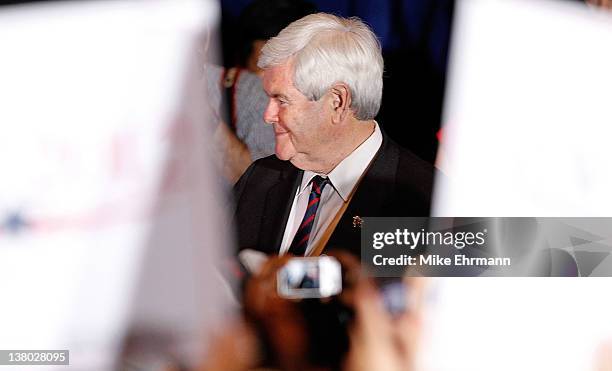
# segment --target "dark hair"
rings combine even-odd
[[[237,65],[244,67],[248,58],[252,51],[252,43],[257,40],[267,40],[275,36],[284,28],[292,22],[305,16],[316,12],[316,8],[312,3],[302,0],[256,0],[252,2],[243,10],[238,19],[238,25],[237,42],[235,52],[235,61]]]

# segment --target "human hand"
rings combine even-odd
[[[408,279],[407,284],[410,289],[408,310],[398,316],[393,317],[387,312],[380,294],[371,281],[362,279],[357,286],[354,295],[355,323],[350,333],[351,347],[345,365],[345,371],[364,371],[369,370],[392,371],[411,371],[415,369],[419,341],[421,330],[421,323],[423,283],[422,279]]]
[[[277,273],[293,256],[286,255],[279,257],[272,257],[264,264],[260,272],[250,278],[246,285],[244,300],[244,308],[248,319],[262,326],[268,338],[279,367],[284,370],[303,370],[308,361],[306,355],[308,343],[306,328],[303,317],[298,308],[296,301],[282,298],[277,294]]]

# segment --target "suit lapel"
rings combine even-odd
[[[268,191],[266,197],[260,236],[262,236],[259,245],[262,249],[269,253],[278,253],[282,240],[287,222],[288,217],[290,213],[296,191],[301,181],[303,172],[290,164],[282,170],[278,180]]]
[[[388,195],[394,193],[394,186],[399,158],[399,152],[397,148],[391,145],[384,135],[382,145],[369,168],[359,184],[357,189],[345,212],[341,218],[327,244],[330,248],[337,247],[346,248],[359,254],[360,246],[360,235],[361,229],[353,226],[353,219],[355,216],[364,217],[371,217],[385,215],[385,208],[388,206],[385,201]]]

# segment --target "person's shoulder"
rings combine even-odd
[[[259,171],[278,172],[283,172],[294,168],[292,164],[288,161],[279,160],[277,156],[273,154],[259,159],[253,162],[254,163],[250,166]]]
[[[393,139],[385,135],[383,145],[387,151],[392,151],[396,152],[399,160],[398,166],[400,171],[403,170],[409,170],[409,172],[418,172],[424,175],[430,174],[432,178],[435,171],[434,165],[424,160],[410,150],[397,144]]]
[[[392,152],[397,155],[397,165],[395,183],[396,189],[402,189],[401,196],[406,198],[413,204],[418,201],[422,201],[422,206],[420,213],[424,215],[429,212],[431,197],[433,191],[434,179],[436,175],[435,167],[430,163],[422,159],[410,150],[401,146],[386,136],[384,145],[387,151]]]
[[[400,151],[400,168],[410,167],[414,171],[418,171],[433,176],[435,171],[435,167],[429,162],[424,160],[408,149],[398,146]]]
[[[278,159],[274,154],[254,161],[245,172],[234,186],[234,194],[239,202],[245,194],[253,196],[259,196],[264,194],[275,184],[280,180],[285,178],[297,176],[299,170],[292,165],[289,161],[283,161]]]
[[[252,179],[256,179],[257,182],[267,179],[276,179],[282,177],[291,172],[298,170],[288,161],[283,161],[277,158],[275,154],[258,159],[252,163],[239,180],[237,184],[249,182]]]

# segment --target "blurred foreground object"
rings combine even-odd
[[[151,352],[151,343],[158,347],[152,351],[189,365],[200,359],[206,334],[228,308],[223,305],[223,286],[218,284],[213,265],[228,248],[227,223],[221,209],[220,190],[209,159],[207,139],[211,118],[202,103],[200,37],[207,28],[215,28],[218,10],[214,1],[156,1],[65,2],[4,8],[0,18],[0,43],[4,46],[0,76],[0,149],[0,168],[4,175],[0,187],[0,288],[4,298],[0,311],[0,349],[70,349],[70,370],[107,370],[115,368],[120,348],[125,345],[131,359],[140,362],[139,352]]]
[[[609,216],[612,209],[612,147],[609,142],[612,137],[612,112],[610,105],[612,50],[607,46],[612,44],[612,18],[607,13],[590,11],[584,4],[564,2],[512,0],[473,0],[460,3],[457,9],[444,118],[444,137],[442,141],[445,160],[440,165],[449,177],[436,184],[434,211],[435,216]]]
[[[609,216],[612,209],[612,148],[609,143],[612,136],[610,101],[612,53],[612,19],[607,13],[590,11],[584,4],[547,1],[495,0],[472,0],[458,2],[450,63],[443,140],[445,159],[441,164],[448,177],[436,185],[435,216],[534,216]],[[593,370],[595,353],[601,342],[612,334],[609,314],[612,310],[612,301],[608,294],[612,279],[508,278],[488,278],[434,279],[439,291],[423,345],[425,370],[553,370],[562,371]],[[602,246],[602,253],[609,254],[609,247]]]
[[[608,293],[612,283],[611,278],[517,278],[509,277],[479,278],[458,278],[432,279],[432,285],[436,286],[435,303],[428,312],[423,331],[424,339],[421,345],[422,370],[484,371],[489,370],[509,371],[518,369],[530,371],[542,370],[579,371],[607,370],[609,366],[609,354],[601,353],[611,348],[601,344],[612,335],[612,324],[608,316],[612,309],[612,299]]]

